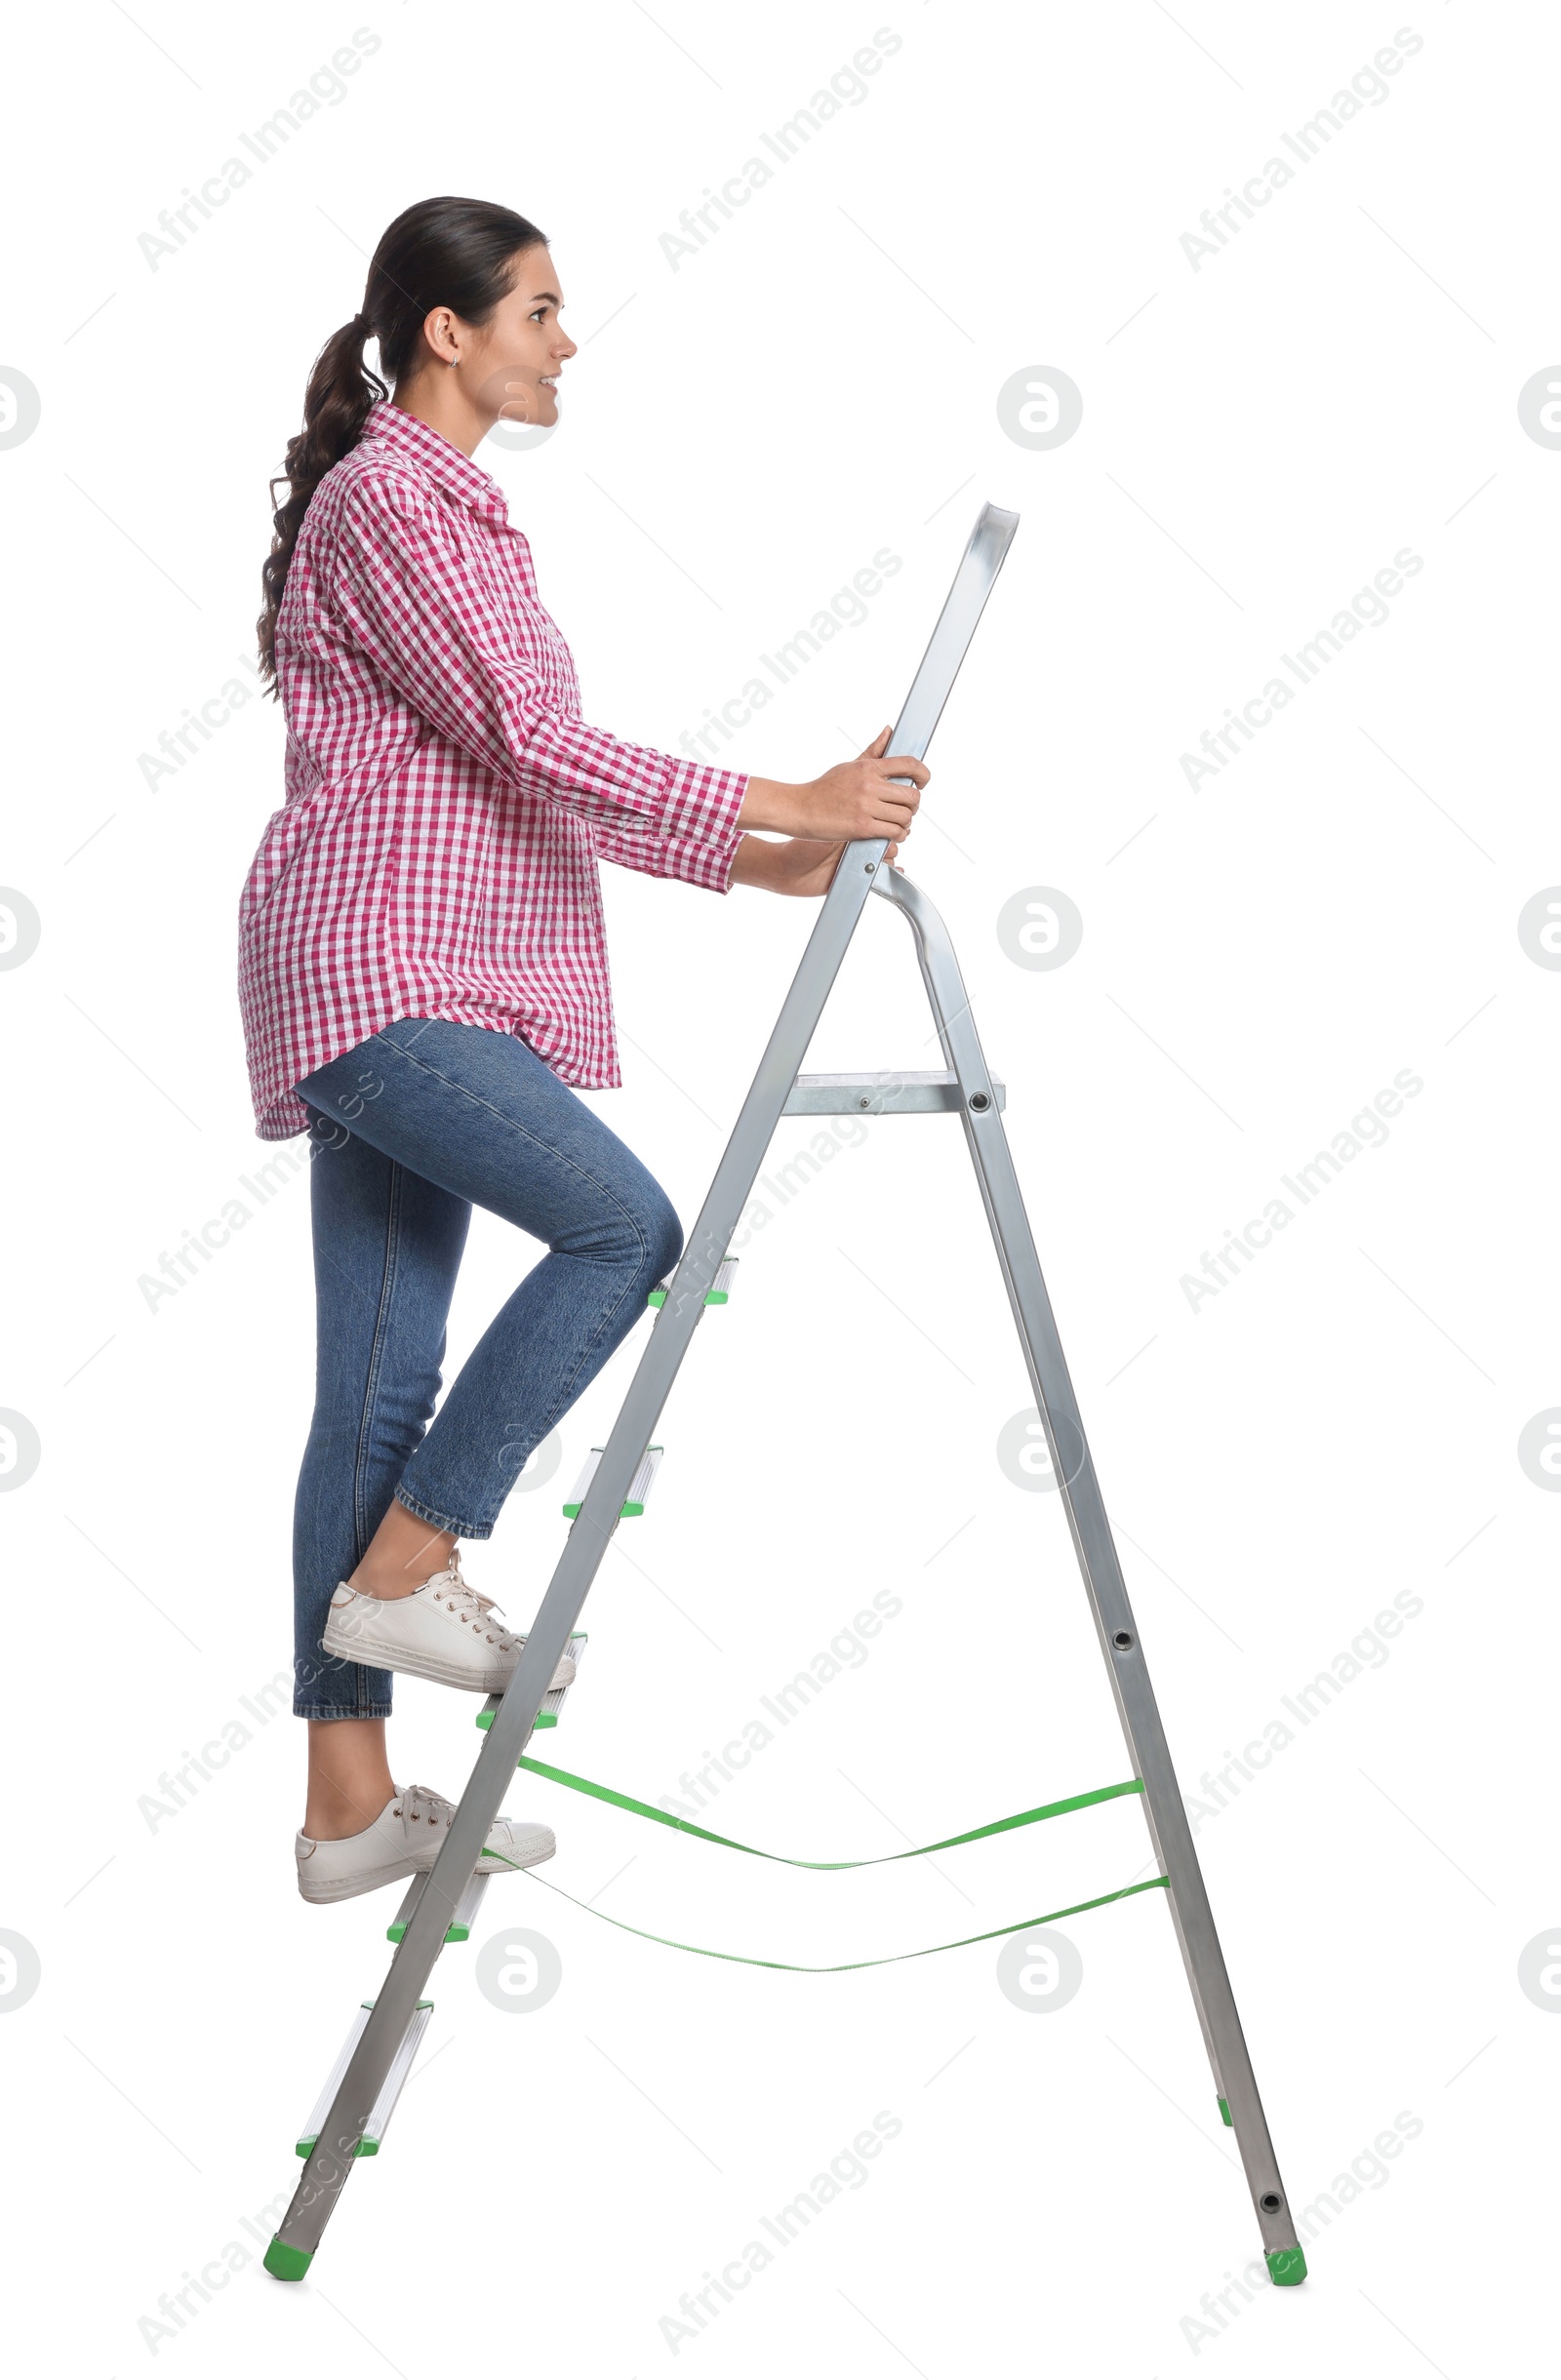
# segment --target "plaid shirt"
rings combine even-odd
[[[359,444],[324,476],[310,500],[292,558],[277,624],[276,667],[288,730],[284,806],[267,824],[240,902],[240,997],[259,1136],[281,1140],[307,1129],[296,1083],[403,1014],[461,1021],[521,1036],[565,1082],[594,1089],[620,1085],[597,858],[723,892],[729,891],[746,775],[664,755],[584,725],[571,651],[539,597],[530,548],[494,479],[421,420],[383,401],[373,407]]]

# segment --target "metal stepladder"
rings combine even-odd
[[[535,1726],[552,1724],[563,1696],[549,1686],[562,1651],[584,1652],[577,1622],[619,1519],[641,1504],[661,1450],[650,1442],[705,1304],[724,1301],[733,1262],[726,1254],[782,1115],[955,1111],[960,1115],[1135,1774],[1225,2122],[1234,2130],[1272,2281],[1286,2286],[1304,2281],[1306,2266],[1280,2177],[1189,1828],[1001,1118],[1005,1090],[988,1072],[949,936],[933,903],[885,856],[887,838],[847,844],[701,1210],[668,1285],[649,1297],[659,1312],[605,1448],[577,1493],[574,1522],[508,1687],[482,1715],[484,1742],[432,1870],[413,1882],[390,1934],[398,1945],[377,2000],[364,2004],[299,2146],[306,2163],[263,2264],[282,2281],[303,2278],[356,2157],[375,2152],[428,2018],[424,1990],[442,1946],[468,1933],[486,1882],[475,1865]],[[798,1072],[865,903],[872,892],[893,902],[909,924],[946,1066],[941,1071],[803,1075]],[[922,758],[1018,525],[1018,515],[983,506],[888,748],[895,754]]]

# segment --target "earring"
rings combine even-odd
[[[459,362],[459,357],[453,357],[448,360],[450,368],[456,368]]]

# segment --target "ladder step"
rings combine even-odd
[[[872,1072],[798,1074],[781,1113],[785,1115],[825,1114],[866,1111],[886,1114],[915,1112],[958,1112],[962,1104],[957,1076],[951,1070],[893,1070]],[[1006,1086],[993,1076],[991,1087],[997,1109],[1006,1108]]]
[[[732,1281],[740,1259],[730,1255],[725,1257],[718,1268],[710,1289],[706,1290],[703,1300],[704,1305],[717,1305],[728,1302]],[[647,1303],[655,1308],[664,1304],[673,1276],[668,1275],[663,1282],[648,1292]]]
[[[420,2001],[373,2109],[355,2154],[362,2157],[377,2155],[432,2012],[432,2001]],[[352,2027],[296,2146],[299,2157],[307,2158],[314,2146],[353,2052],[365,2029],[374,2002],[361,2003]]]
[[[535,1724],[537,1729],[555,1726],[574,1683],[578,1683],[578,1672],[588,1643],[587,1632],[578,1632],[570,1638],[569,1650],[576,1664],[577,1680],[563,1687],[551,1690],[545,1695]],[[485,1730],[490,1727],[501,1699],[498,1693],[489,1696],[476,1717],[476,1726]]]
[[[490,1877],[488,1871],[474,1871],[457,1904],[444,1938],[446,1945],[467,1940],[475,1924]],[[386,1938],[392,1942],[400,1942],[420,1902],[426,1878],[420,1875],[412,1878],[395,1919],[387,1929]]]
[[[627,1499],[620,1508],[620,1518],[641,1516],[664,1449],[660,1445],[649,1447],[630,1484]],[[574,1520],[578,1515],[605,1448],[592,1448],[571,1497],[562,1507],[565,1517]]]

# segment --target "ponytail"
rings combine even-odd
[[[285,484],[289,495],[272,513],[273,542],[261,571],[264,603],[257,626],[261,678],[277,695],[275,626],[294,549],[310,498],[327,472],[358,444],[373,406],[420,370],[426,354],[420,336],[427,313],[444,304],[472,327],[483,327],[512,285],[515,261],[523,251],[546,244],[544,235],[523,216],[487,202],[443,197],[417,203],[388,226],[371,259],[363,310],[330,337],[314,362],[305,392],[303,429],[287,443],[284,474],[269,483],[272,499]],[[364,362],[364,345],[372,336],[389,383]]]
[[[383,381],[364,364],[363,353],[370,327],[361,313],[331,336],[316,360],[304,394],[304,428],[287,443],[284,477],[269,482],[271,498],[284,483],[291,491],[272,516],[273,543],[261,571],[264,607],[257,625],[262,679],[271,683],[275,694],[275,625],[292,554],[311,496],[326,472],[357,444],[374,403],[388,393]]]

